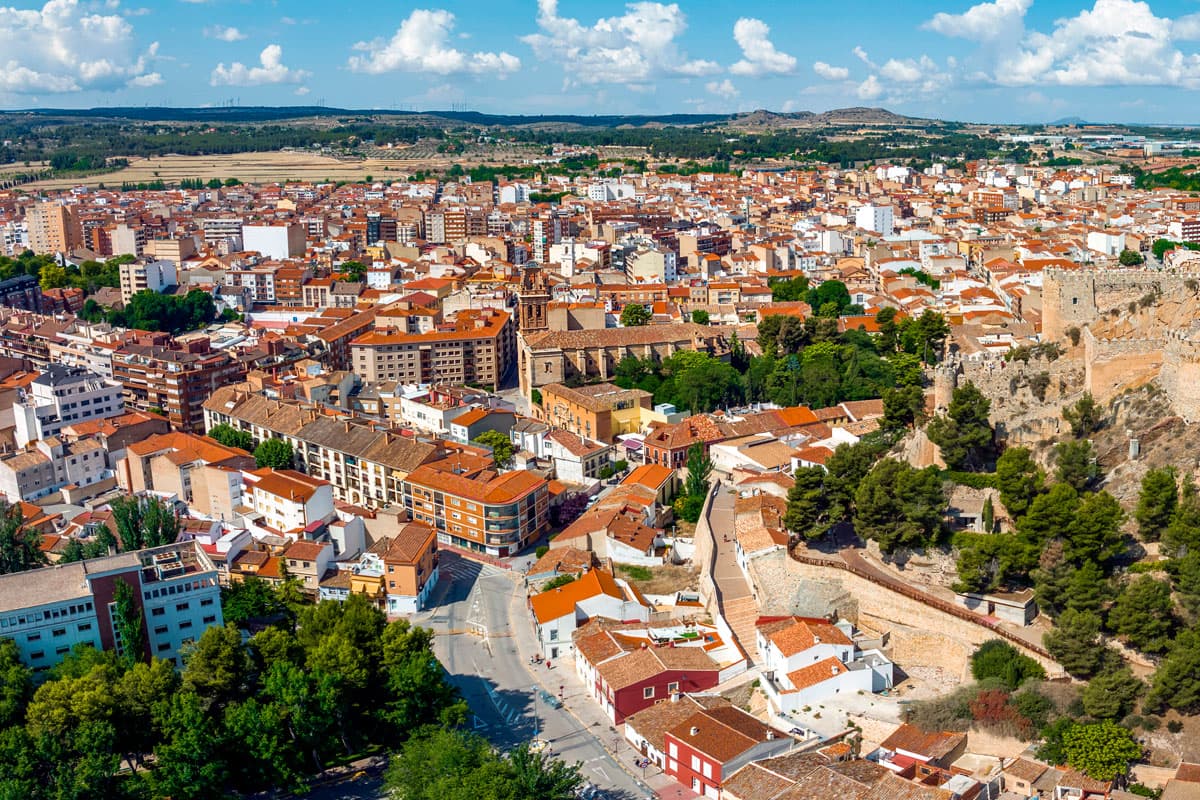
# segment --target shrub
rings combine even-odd
[[[998,639],[993,639],[982,644],[971,657],[972,676],[979,682],[987,678],[997,678],[1003,680],[1009,689],[1015,689],[1030,678],[1041,680],[1045,678],[1045,671],[1035,660],[1019,652],[1010,644]]]
[[[540,559],[548,553],[550,549],[548,545],[543,545],[536,548],[535,553],[536,558]]]

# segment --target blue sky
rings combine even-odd
[[[1034,122],[1073,116],[1094,120],[1200,123],[1200,0],[992,0],[982,2],[760,0],[621,3],[608,0],[474,0],[440,3],[223,0],[2,0],[16,5],[0,8],[0,108],[142,105],[202,106],[236,100],[243,105],[316,104],[353,108],[470,109],[501,113],[637,113],[823,110],[854,105],[881,106],[904,113],[969,121]]]

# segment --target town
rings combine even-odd
[[[112,189],[91,177],[57,189],[28,181],[0,191],[0,551],[1,785],[15,796],[220,796],[279,789],[317,798],[329,782],[362,797],[411,797],[442,749],[487,770],[544,781],[518,797],[807,798],[1190,798],[1200,795],[1200,515],[1194,454],[1200,415],[1200,198],[1153,178],[1185,156],[1189,141],[1076,130],[1008,135],[1003,156],[816,164],[659,168],[588,145],[555,143],[533,168],[477,167],[349,182],[215,180]]]

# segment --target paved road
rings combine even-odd
[[[524,606],[525,593],[518,576],[501,569],[443,553],[442,581],[433,597],[438,606],[413,620],[438,632],[435,651],[473,711],[476,730],[502,749],[508,749],[537,735],[551,742],[554,754],[569,763],[580,762],[585,779],[604,789],[609,798],[643,798],[647,795],[609,755],[597,737],[619,735],[609,727],[585,727],[564,708],[555,710],[537,697],[538,685],[530,670],[546,670],[544,666],[533,667],[518,654],[513,625],[530,626]],[[570,669],[567,661],[551,670]]]

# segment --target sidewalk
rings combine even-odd
[[[562,685],[563,710],[571,714],[631,778],[651,796],[672,800],[691,800],[698,797],[653,765],[644,770],[634,767],[634,762],[642,756],[624,737],[622,729],[615,727],[596,702],[590,697],[575,670],[574,657],[555,660],[553,669],[536,668],[531,673],[540,686],[557,696]],[[510,617],[513,626],[512,639],[523,662],[527,663],[538,651],[534,630],[526,608],[524,591],[518,589],[512,602]]]

